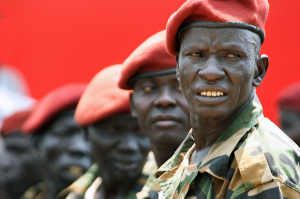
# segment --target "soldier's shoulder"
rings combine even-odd
[[[298,146],[283,132],[273,123],[268,118],[263,118],[258,124],[249,131],[246,138],[234,153],[235,158],[237,162],[237,170],[240,174],[240,179],[235,179],[235,182],[241,182],[240,186],[231,189],[232,194],[238,195],[252,193],[258,190],[264,189],[269,190],[270,185],[276,185],[276,189],[284,188],[285,186],[292,189],[285,188],[289,193],[295,191],[298,195],[300,192],[300,150]]]
[[[269,119],[265,118],[259,123],[259,125],[257,129],[259,138],[260,145],[268,161],[268,164],[280,167],[285,166],[291,167],[293,164],[298,166],[293,169],[297,169],[299,172],[300,150],[298,145],[289,137],[278,127],[272,122]],[[270,160],[269,156],[272,156],[272,161]],[[289,162],[294,162],[291,166]],[[274,163],[272,163],[273,159]]]
[[[264,119],[260,121],[258,126],[257,129],[259,133],[259,136],[262,146],[266,147],[265,148],[265,150],[270,150],[270,148],[282,149],[286,150],[291,151],[291,150],[297,152],[299,155],[299,146],[289,137],[276,125],[267,118],[264,118]],[[273,144],[277,144],[276,146]]]
[[[300,181],[299,183],[300,175],[300,151],[299,146],[272,122],[269,119],[265,118],[260,122],[260,125],[258,127],[259,137],[261,145],[263,151],[269,167],[273,175],[274,180],[282,183],[300,192]]]

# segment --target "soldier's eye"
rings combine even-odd
[[[205,56],[201,53],[192,53],[188,55],[191,55],[189,56],[196,57],[203,57]]]
[[[241,56],[239,54],[235,53],[229,53],[224,57],[229,58],[240,58]]]
[[[146,92],[150,92],[154,90],[154,86],[144,86],[142,89]]]
[[[116,130],[116,128],[114,127],[108,127],[107,130],[109,133],[114,133]]]

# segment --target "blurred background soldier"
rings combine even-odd
[[[24,135],[21,131],[21,127],[30,114],[31,110],[17,112],[4,120],[1,130],[1,135],[4,141],[4,146],[3,156],[1,156],[0,167],[0,181],[2,181],[0,184],[4,185],[10,197],[9,198],[15,199],[19,199],[24,193],[27,189],[42,181],[40,167],[37,160],[37,152],[30,135]],[[5,197],[0,194],[1,199]],[[36,186],[35,189],[39,189]]]
[[[61,87],[49,93],[37,103],[29,117],[24,124],[22,128],[23,131],[28,134],[32,134],[39,152],[39,160],[42,172],[44,190],[35,195],[31,194],[29,189],[25,194],[24,198],[52,199],[56,198],[61,191],[66,188],[79,177],[86,172],[92,163],[89,144],[84,136],[84,129],[76,123],[73,117],[78,102],[82,94],[86,87],[86,84],[69,84]]]
[[[300,144],[300,83],[296,83],[287,87],[283,90],[281,92],[278,96],[277,100],[280,113],[280,124],[283,131],[299,146]]]
[[[120,73],[121,65],[113,65],[99,72],[93,79],[82,96],[76,110],[75,117],[76,121],[86,127],[88,138],[91,144],[93,156],[97,164],[93,165],[87,173],[68,188],[72,192],[66,197],[69,199],[76,199],[83,198],[91,199],[124,198],[131,199],[136,198],[136,193],[141,190],[146,180],[151,169],[147,169],[148,164],[144,167],[150,148],[150,144],[148,139],[142,132],[139,127],[137,120],[130,115],[129,91],[125,91],[118,88],[117,83]]]

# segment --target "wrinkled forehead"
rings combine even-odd
[[[210,45],[216,45],[221,46],[226,44],[233,43],[237,45],[256,45],[259,40],[260,42],[260,39],[258,35],[250,30],[237,28],[215,28],[195,27],[191,27],[181,32],[180,39],[180,46],[187,43],[193,43],[197,42],[198,46],[200,44],[205,45],[209,44]]]

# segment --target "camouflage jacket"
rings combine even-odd
[[[148,178],[144,186],[141,191],[136,194],[137,199],[157,199],[158,197],[158,192],[162,191],[161,190],[157,180],[155,174],[158,168],[157,166],[156,166],[151,173]]]
[[[26,191],[21,197],[20,199],[44,199],[46,195],[46,190],[45,185],[42,181],[41,183],[36,184],[38,185],[33,186]]]
[[[67,196],[62,198],[71,199],[87,199],[85,198],[91,199],[93,199],[88,196],[90,190],[88,189],[93,186],[94,186],[95,190],[93,191],[97,191],[96,190],[101,183],[101,179],[98,176],[98,168],[97,164],[94,164],[88,171],[70,186],[61,193],[60,193],[62,197],[68,193]],[[126,199],[136,199],[136,193],[140,191],[143,187],[145,185],[146,181],[154,167],[153,161],[149,162],[149,160],[145,165],[144,167],[141,175],[136,182],[125,198]],[[93,185],[97,184],[96,187]]]
[[[63,199],[73,191],[73,188],[75,193],[79,193],[77,194],[80,195],[80,193],[85,192],[87,189],[93,182],[97,177],[98,166],[95,163],[87,172],[71,185],[67,188],[60,192],[56,198],[54,199]],[[46,198],[46,189],[45,184],[42,182],[27,190],[20,199],[42,199]]]
[[[300,175],[299,167],[300,161],[299,152],[299,147],[274,124],[269,120],[263,116],[262,108],[256,96],[244,109],[218,139],[211,149],[206,157],[197,165],[189,165],[189,160],[195,148],[194,140],[191,131],[172,157],[166,163],[160,167],[156,173],[162,191],[159,195],[160,198],[172,199],[176,198],[225,199],[264,199],[268,198],[277,199],[290,198],[295,199],[300,197],[299,175]]]

